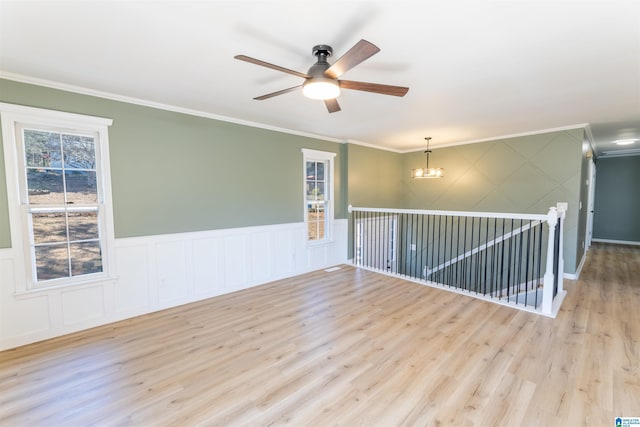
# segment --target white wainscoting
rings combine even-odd
[[[115,239],[113,267],[115,280],[19,293],[14,292],[20,279],[22,261],[14,249],[0,249],[0,350],[7,349],[147,313],[204,299],[338,264],[347,262],[347,219],[334,221],[334,241],[325,244],[307,245],[305,223],[284,224],[122,239]]]

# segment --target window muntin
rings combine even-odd
[[[23,172],[22,189],[22,202],[26,212],[32,264],[32,280],[34,284],[40,285],[103,272],[103,253],[100,229],[102,196],[99,191],[96,146],[97,134],[72,132],[43,126],[20,126],[16,128],[21,153],[20,168]]]

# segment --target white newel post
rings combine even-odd
[[[548,315],[552,314],[554,280],[553,267],[554,249],[555,235],[558,216],[557,207],[550,207],[547,217],[547,221],[549,229],[548,236],[546,266],[546,270],[544,275],[543,284],[542,313]]]
[[[564,264],[563,250],[564,238],[564,221],[566,216],[566,212],[568,208],[568,203],[563,202],[561,203],[557,203],[557,211],[560,217],[560,230],[557,232],[560,232],[559,253],[558,272],[559,276],[558,285],[558,293],[563,292]]]

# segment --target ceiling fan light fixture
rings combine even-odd
[[[322,77],[314,77],[306,80],[303,85],[303,95],[309,98],[319,100],[324,100],[337,98],[340,94],[340,87],[338,81],[334,79]]]

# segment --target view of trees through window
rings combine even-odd
[[[95,137],[91,135],[82,135],[35,129],[24,129],[23,134],[28,208],[32,238],[32,253],[35,257],[36,277],[37,282],[103,272],[99,225],[99,198],[97,181]]]
[[[327,181],[325,176],[326,168],[326,163],[323,161],[306,161],[306,196],[307,214],[308,240],[322,240],[325,238],[326,188]]]

